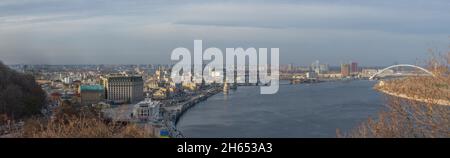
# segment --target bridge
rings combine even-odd
[[[396,65],[393,65],[386,68],[376,73],[369,78],[371,80],[373,80],[376,76],[381,74],[387,70],[397,67],[410,67],[418,69],[423,71],[428,74],[432,76],[434,76],[434,74],[428,70],[424,68],[414,65],[406,64],[400,64]]]

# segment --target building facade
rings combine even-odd
[[[160,103],[156,101],[153,101],[148,98],[145,99],[145,100],[138,103],[134,105],[133,113],[131,114],[132,118],[133,119],[137,119],[137,120],[146,122],[149,121],[156,121],[160,120],[160,110],[159,112],[160,107]]]
[[[106,99],[112,101],[117,102],[121,102],[132,103],[142,101],[144,97],[143,93],[144,87],[142,76],[137,76],[117,75],[110,75],[103,79],[103,84],[105,87],[105,93]]]
[[[103,86],[99,85],[81,85],[79,88],[80,100],[81,104],[87,106],[89,106],[93,104],[96,104],[103,100],[104,96],[104,90]]]
[[[351,73],[355,73],[359,72],[358,63],[354,62],[352,62],[351,65]]]
[[[342,77],[346,77],[350,76],[350,64],[342,64],[341,67],[341,71]]]

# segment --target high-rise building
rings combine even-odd
[[[345,77],[350,76],[350,65],[348,64],[341,64],[341,71],[342,77]]]
[[[358,67],[358,63],[354,62],[352,62],[351,65],[351,73],[354,73],[359,72]]]
[[[73,80],[71,77],[65,77],[63,80],[64,83],[67,84],[72,84]]]
[[[109,100],[117,102],[126,102],[133,103],[141,101],[144,99],[143,93],[144,87],[142,76],[138,76],[118,75],[110,75],[103,79],[103,84],[105,87],[106,98]]]
[[[321,64],[320,63],[319,68],[320,73],[327,73],[329,71],[329,67],[328,64]]]
[[[287,67],[288,71],[293,71],[294,70],[293,66],[294,67],[292,63],[287,65],[289,66]]]
[[[312,63],[310,67],[310,71],[314,71],[315,73],[320,74],[319,63],[319,62],[317,59],[316,61]]]

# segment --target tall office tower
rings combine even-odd
[[[312,71],[313,71],[317,74],[321,74],[320,65],[320,64],[319,60],[317,60],[311,64],[311,67]]]
[[[355,73],[359,71],[358,68],[358,63],[354,62],[352,62],[351,65],[351,73]]]
[[[325,73],[329,71],[329,67],[328,64],[320,64],[319,67],[320,73]]]
[[[341,71],[342,77],[345,77],[350,76],[350,65],[348,64],[341,64]]]
[[[109,75],[105,78],[103,78],[103,84],[105,87],[106,99],[117,102],[124,102],[133,103],[141,101],[144,99],[143,90],[144,85],[143,82],[142,76],[138,76],[118,75]]]
[[[293,71],[294,69],[293,68],[293,64],[291,63],[292,64],[288,64],[288,69],[287,67],[288,71]]]

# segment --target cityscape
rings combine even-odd
[[[158,1],[114,2],[78,0],[68,2],[44,0],[36,2],[17,2],[8,0],[0,4],[0,138],[446,138],[450,137],[450,60],[449,11],[450,3],[446,1],[426,2],[418,0],[406,7],[403,3],[387,1],[374,2],[284,1],[256,1],[172,2]],[[188,46],[202,39],[205,46],[218,46],[199,50]],[[226,48],[226,60],[232,59],[231,66],[223,63],[220,48]],[[276,92],[264,93],[260,87],[277,86]],[[186,68],[195,65],[199,59],[201,71]],[[271,56],[267,58],[267,48],[276,48],[276,56],[272,49]],[[235,55],[230,55],[228,46],[233,48]],[[183,56],[174,58],[177,49]],[[181,66],[175,63],[183,61],[190,63]],[[270,74],[270,83],[262,77]],[[261,48],[266,48],[266,54],[262,56]],[[191,65],[190,49],[194,52]],[[173,76],[180,75],[180,79]]]
[[[154,137],[186,137],[176,128],[179,118],[190,108],[214,95],[231,95],[228,91],[235,91],[238,87],[257,86],[253,84],[205,83],[198,84],[193,82],[181,83],[175,83],[170,77],[172,65],[47,65],[9,65],[10,68],[18,72],[34,76],[38,85],[45,91],[47,101],[41,112],[50,119],[56,118],[58,108],[69,105],[74,106],[93,107],[100,110],[104,118],[119,122],[130,122],[150,128]],[[426,72],[418,72],[417,69],[406,66],[384,70],[384,67],[360,67],[357,62],[344,63],[339,66],[330,66],[326,64],[321,64],[318,60],[307,66],[297,66],[293,64],[280,65],[280,78],[283,83],[293,86],[300,84],[318,84],[322,82],[336,82],[362,80],[374,80],[373,76],[377,74],[384,79],[391,77],[420,76],[428,76]],[[19,127],[24,122],[18,122],[15,127]],[[9,130],[3,129],[4,134],[8,134]],[[448,100],[446,104],[450,105]]]

